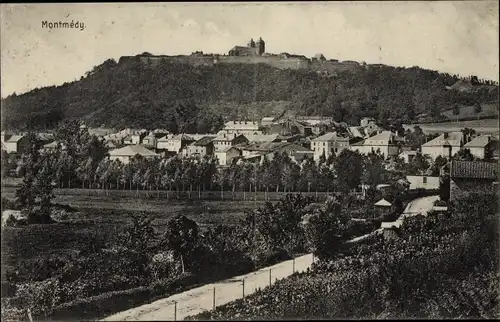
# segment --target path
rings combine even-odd
[[[214,287],[215,289],[215,305],[219,306],[242,298],[243,294],[242,278],[245,280],[244,287],[245,296],[252,294],[258,288],[264,289],[270,282],[270,270],[271,272],[271,283],[275,283],[277,279],[282,279],[291,275],[294,271],[295,266],[295,272],[302,272],[307,270],[311,265],[313,261],[312,253],[295,259],[295,265],[293,260],[286,261],[245,275],[235,277],[216,283],[206,285],[159,300],[149,304],[144,305],[115,314],[104,319],[103,321],[129,321],[146,320],[150,321],[165,320],[181,320],[188,316],[198,314],[207,310],[213,310]],[[175,314],[175,301],[177,309]]]

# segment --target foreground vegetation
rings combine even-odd
[[[339,248],[322,258],[310,273],[296,274],[246,298],[222,306],[213,311],[194,316],[190,319],[208,319],[225,320],[303,318],[313,319],[332,318],[499,318],[500,312],[498,287],[500,280],[498,269],[498,236],[497,200],[494,195],[474,195],[451,204],[448,214],[431,214],[427,217],[419,216],[407,219],[402,227],[392,236],[375,236],[362,243]]]

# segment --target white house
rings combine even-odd
[[[141,145],[130,145],[109,151],[109,159],[112,161],[116,160],[120,160],[122,163],[127,164],[137,155],[141,156],[148,159],[159,157],[159,154],[156,153],[147,149]]]
[[[259,130],[259,124],[258,122],[248,121],[230,121],[225,123],[225,125],[222,131],[228,134],[259,134],[263,133]]]
[[[315,152],[313,157],[315,161],[318,161],[323,154],[327,158],[331,155],[335,155],[339,153],[344,149],[349,148],[349,139],[345,137],[338,136],[336,132],[331,132],[326,134],[312,140],[311,143],[311,149]]]
[[[244,135],[235,133],[229,133],[231,134],[222,133],[224,134],[219,134],[213,141],[215,151],[218,151],[223,150],[228,147],[243,143],[247,143],[249,141],[248,140]]]
[[[469,149],[470,153],[474,156],[480,159],[483,159],[489,155],[491,155],[495,144],[497,144],[498,140],[490,135],[483,135],[473,139],[462,147],[465,149]]]
[[[9,153],[22,153],[26,145],[26,140],[24,135],[14,135],[8,134],[4,131],[2,131],[1,134],[1,139],[2,149]]]
[[[450,133],[446,132],[433,139],[421,145],[421,152],[423,155],[427,155],[433,159],[433,160],[439,156],[446,158],[450,158],[454,155],[460,150],[463,145],[464,141],[464,137],[462,132],[452,132]]]
[[[238,157],[241,156],[241,150],[237,148],[230,146],[215,152],[215,155],[219,162],[219,165],[224,166],[229,165],[231,164],[233,159]]]
[[[412,175],[408,175],[406,178],[407,180],[410,184],[409,189],[412,190],[418,189],[433,190],[439,190],[440,186],[440,181],[439,177],[435,176],[424,176]]]
[[[399,149],[395,141],[395,134],[390,131],[384,131],[380,133],[362,141],[351,145],[350,150],[357,151],[363,154],[367,154],[379,150],[381,154],[387,157],[394,156],[398,155]]]
[[[398,157],[403,159],[405,163],[410,163],[413,159],[418,153],[418,151],[410,150],[406,151],[404,151],[399,154]]]
[[[184,146],[188,145],[195,141],[194,139],[189,136],[185,134],[177,134],[179,135],[168,136],[158,139],[157,144],[157,149],[160,150],[164,150],[175,153],[179,153]]]

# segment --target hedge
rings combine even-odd
[[[176,278],[169,279],[155,283],[147,287],[141,287],[120,291],[116,291],[110,292],[84,299],[80,299],[57,306],[53,311],[50,318],[54,320],[61,320],[85,318],[86,319],[100,319],[112,314],[122,311],[150,302],[159,298],[163,298],[170,295],[187,289],[196,285],[198,281],[196,277],[190,273],[186,273]]]

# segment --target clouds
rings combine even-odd
[[[266,42],[266,51],[278,53],[283,51],[311,56],[319,52],[330,58],[405,66],[415,66],[462,74],[472,74],[498,80],[498,1],[462,2],[349,2],[307,3],[210,4],[162,3],[1,5],[1,37],[2,97],[14,92],[23,92],[34,87],[57,84],[77,79],[94,66],[109,58],[117,59],[123,55],[133,55],[146,51],[156,54],[188,54],[198,50],[215,53],[225,53],[235,45],[245,45],[250,38],[262,37]],[[41,20],[63,20],[72,19],[85,22],[85,31],[59,29],[50,31],[41,28]]]

